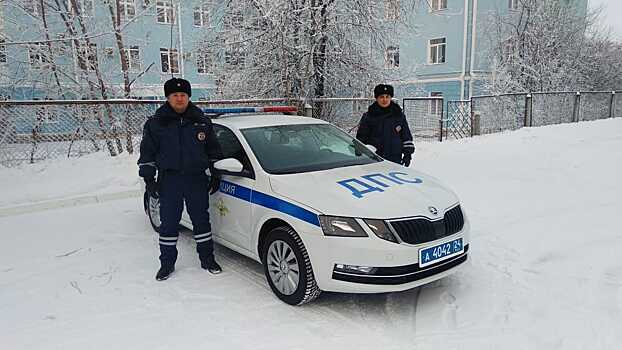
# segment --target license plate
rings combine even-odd
[[[459,238],[457,239],[429,247],[420,249],[419,252],[419,266],[422,267],[447,259],[453,256],[458,255],[464,252],[463,239]]]

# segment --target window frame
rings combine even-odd
[[[206,50],[200,50],[200,49],[195,52],[196,57],[195,62],[196,67],[197,65],[197,74],[202,75],[212,75],[213,59],[209,55],[211,53]]]
[[[77,47],[74,46],[74,49],[76,64],[79,69],[91,72],[95,71],[99,64],[97,50],[97,43],[90,42],[87,49],[86,45],[81,45]],[[79,56],[83,54],[83,58],[85,66],[82,68]]]
[[[155,5],[156,9],[156,22],[159,24],[176,24],[176,13],[174,3],[170,0],[157,0]],[[161,20],[162,17],[162,22]]]
[[[444,108],[443,104],[444,100],[443,92],[439,91],[432,91],[429,93],[429,97],[443,97],[443,100],[430,100],[429,103],[429,113],[436,116],[442,116]]]
[[[124,49],[128,62],[127,61],[128,67],[128,71],[133,72],[140,72],[142,69],[142,62],[140,56],[140,47],[137,45],[130,45],[129,47],[125,47]],[[137,59],[135,60],[132,59],[132,53],[135,52],[136,54]],[[135,63],[137,64],[133,64],[133,62]]]
[[[390,45],[392,46],[387,46],[385,49],[385,68],[388,69],[399,69],[400,67],[400,52],[399,45]]]
[[[519,9],[519,0],[508,0],[508,9],[511,11],[515,11]]]
[[[448,8],[447,5],[447,0],[431,0],[431,2],[429,4],[429,12],[434,12],[446,10]]]
[[[119,0],[119,10],[118,17],[119,15],[121,21],[129,21],[135,18],[137,14],[137,10],[136,1],[134,0]],[[129,9],[132,9],[133,12],[130,16]]]
[[[161,74],[176,74],[180,73],[180,62],[179,51],[175,48],[160,48],[161,70]],[[174,66],[170,63],[174,60],[172,60],[172,56],[176,56],[176,69],[174,72],[172,68]],[[167,71],[164,70],[164,64],[163,55],[166,55],[167,59],[166,63],[167,65]]]
[[[209,26],[211,19],[211,4],[207,3],[203,3],[193,8],[193,26],[198,28],[203,27]],[[199,16],[199,24],[196,23],[197,17],[197,13]]]
[[[38,43],[28,44],[28,51],[30,68],[38,70],[42,69],[46,69],[50,67],[51,61],[47,55],[48,53],[43,51],[48,50],[46,43]]]
[[[440,38],[428,39],[428,64],[433,65],[438,64],[442,64],[446,63],[447,51],[447,39],[445,36]],[[436,40],[442,40],[442,42],[433,44],[432,41]],[[442,63],[440,60],[440,48],[442,48]]]

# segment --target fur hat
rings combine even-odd
[[[386,94],[391,96],[392,98],[394,95],[394,88],[390,85],[382,84],[378,84],[374,89],[374,97],[377,98],[381,95],[382,95]]]
[[[186,93],[190,98],[191,94],[191,87],[190,82],[184,79],[178,78],[172,78],[165,82],[164,87],[164,92],[166,97],[173,93],[180,92]]]

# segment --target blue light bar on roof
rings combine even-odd
[[[269,112],[297,112],[297,107],[287,106],[269,106],[267,107],[250,107],[228,108],[209,108],[203,109],[204,113],[217,114],[227,114],[246,113]]]

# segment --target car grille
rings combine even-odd
[[[403,242],[411,244],[420,244],[442,238],[456,233],[462,230],[464,223],[464,218],[460,206],[456,206],[446,212],[443,218],[439,220],[433,221],[426,218],[420,218],[392,221],[390,223]]]

